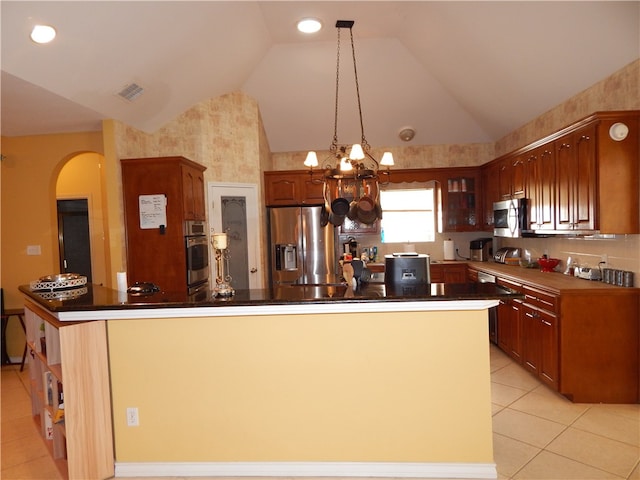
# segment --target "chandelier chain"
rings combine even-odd
[[[354,30],[350,29],[350,36],[351,42],[354,71],[356,91],[361,131],[362,148],[366,151],[370,148],[366,140],[364,132],[363,118],[362,111],[359,88],[356,60],[355,48],[353,35],[353,31]]]
[[[337,28],[337,52],[336,56],[337,60],[336,74],[335,91],[334,130],[333,140],[331,146],[330,151],[335,154],[338,149],[338,138],[337,134],[338,116],[339,89],[339,83],[340,61],[340,28]]]

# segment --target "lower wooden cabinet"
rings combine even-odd
[[[431,283],[466,283],[467,279],[467,265],[464,263],[435,263],[430,265]]]
[[[636,289],[615,287],[607,288],[568,288],[555,291],[546,289],[522,279],[502,277],[498,271],[487,271],[496,276],[497,283],[525,294],[523,300],[501,301],[497,309],[498,347],[545,384],[575,402],[594,403],[638,403],[640,399],[640,335],[640,292]]]
[[[27,302],[25,306],[25,320],[27,347],[30,354],[29,367],[32,415],[59,470],[64,478],[83,480],[111,478],[114,474],[114,455],[106,330],[106,321],[74,322],[61,322],[37,306]]]
[[[557,316],[545,310],[538,309],[524,302],[521,308],[520,316],[521,320],[523,344],[522,351],[522,364],[528,370],[549,386],[557,390],[558,362],[558,351]]]
[[[522,306],[522,301],[517,299],[510,300],[500,300],[497,309],[497,314],[498,346],[507,354],[520,363],[522,356],[522,324],[520,311]],[[522,293],[522,285],[503,278],[497,278],[496,283],[516,291]]]

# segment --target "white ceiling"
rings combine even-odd
[[[371,1],[310,2],[302,1],[155,1],[111,2],[1,1],[1,133],[6,136],[100,130],[100,119],[113,118],[147,132],[155,131],[198,102],[241,89],[258,102],[272,152],[328,148],[333,135],[336,63],[336,20],[353,20],[358,72],[366,138],[374,146],[399,146],[398,130],[407,125],[418,131],[411,144],[492,142],[640,57],[640,1],[539,2]],[[348,30],[342,30],[338,139],[342,144],[360,140]],[[30,27],[37,22],[54,25],[59,33],[54,43],[40,47],[29,40]],[[295,30],[296,21],[309,15],[322,19],[325,28],[318,34],[306,37]],[[143,87],[145,92],[134,102],[126,102],[115,94],[132,81]]]

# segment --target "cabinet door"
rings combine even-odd
[[[460,264],[458,265],[445,265],[444,272],[444,283],[465,283],[467,275],[466,272],[466,264]]]
[[[549,386],[557,390],[558,388],[558,373],[559,369],[558,362],[558,320],[556,315],[545,310],[538,310],[539,322],[538,327],[540,331],[538,337],[540,341],[540,350],[539,367],[538,371],[540,379]]]
[[[514,159],[511,164],[511,192],[512,198],[524,198],[525,194],[526,164],[527,153]]]
[[[512,300],[504,301],[500,300],[498,307],[498,346],[506,353],[519,363],[521,363],[522,351],[522,341],[520,311],[522,304],[519,300]]]
[[[521,316],[522,334],[523,338],[522,353],[523,366],[528,370],[537,376],[539,373],[539,368],[541,352],[541,339],[540,337],[541,331],[539,326],[540,322],[538,316],[537,309],[526,303],[522,305],[520,314]]]
[[[554,149],[550,146],[543,146],[534,150],[527,155],[526,166],[525,196],[529,199],[529,225],[532,230],[551,230],[555,228],[554,216],[555,208],[555,160]]]
[[[269,172],[269,174],[265,174],[265,195],[266,205],[271,206],[278,206],[299,205],[301,201],[301,196],[299,191],[300,187],[298,175],[293,173],[279,172]]]
[[[523,338],[522,329],[521,310],[523,305],[521,301],[517,300],[511,300],[511,327],[510,332],[511,336],[510,343],[510,351],[508,352],[512,358],[522,364],[522,358]]]
[[[470,268],[467,268],[467,281],[471,283],[475,283],[478,282],[478,271],[474,269]]]
[[[596,228],[595,216],[596,166],[596,155],[595,126],[589,126],[568,135],[555,142],[556,164],[556,230],[592,230]]]
[[[430,265],[430,275],[431,283],[443,283],[444,281],[444,266],[441,264],[434,264]]]
[[[473,231],[481,229],[483,224],[480,197],[480,184],[481,178],[480,171],[476,169],[470,170],[455,170],[444,172],[444,186],[442,195],[444,226],[444,231]]]
[[[482,169],[483,202],[483,210],[484,214],[483,218],[484,228],[486,230],[492,229],[494,225],[493,210],[493,203],[501,200],[499,182],[499,177],[500,163],[493,162]]]
[[[500,200],[506,200],[512,198],[512,182],[511,177],[512,171],[511,166],[512,158],[507,158],[499,161],[498,172],[498,191]]]
[[[205,220],[204,179],[203,173],[195,168],[183,165],[182,168],[183,194],[183,210],[185,220]]]
[[[302,203],[305,205],[321,205],[325,203],[323,192],[323,182],[317,178],[313,178],[308,174],[301,174],[300,183],[301,181]]]

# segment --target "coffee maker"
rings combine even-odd
[[[492,238],[479,238],[470,242],[470,261],[487,261],[491,258],[493,254],[492,245]]]

